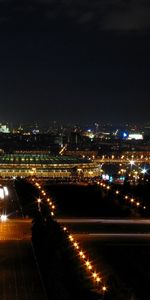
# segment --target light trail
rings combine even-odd
[[[61,218],[56,220],[60,223],[66,223],[74,224],[72,223],[82,224],[80,223],[89,224],[93,223],[108,224],[131,224],[136,225],[136,224],[150,225],[150,219],[113,219],[95,218]]]
[[[85,240],[91,239],[93,240],[106,238],[104,239],[111,239],[113,238],[118,239],[122,238],[140,239],[144,240],[146,239],[150,240],[150,233],[74,233],[73,235],[77,238],[81,240],[83,239]]]

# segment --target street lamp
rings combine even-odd
[[[38,206],[38,210],[41,211],[41,204],[40,206],[41,202],[41,199],[39,197],[37,200]]]

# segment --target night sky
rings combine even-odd
[[[14,1],[0,0],[0,121],[21,122],[19,123],[35,121],[43,123],[47,123],[55,120],[64,123],[79,123],[86,124],[92,122],[145,122],[149,121],[150,107],[150,2],[145,0],[56,0]]]

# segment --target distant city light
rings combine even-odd
[[[131,166],[135,164],[135,162],[136,161],[132,160],[129,162]]]
[[[141,171],[142,174],[146,174],[147,170],[148,169],[143,168]]]
[[[129,140],[133,140],[131,139],[138,140],[143,140],[143,135],[139,133],[131,133],[133,134],[129,134],[128,139]]]
[[[109,182],[113,182],[113,177],[111,175],[109,178]]]
[[[102,179],[105,180],[109,180],[109,178],[110,178],[108,174],[102,174]]]
[[[123,138],[126,138],[128,135],[125,131],[123,134]]]

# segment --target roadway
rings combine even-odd
[[[45,290],[36,259],[34,253],[31,241],[31,219],[24,219],[20,217],[22,212],[18,201],[19,201],[15,194],[12,184],[9,187],[10,195],[3,203],[3,210],[9,213],[9,219],[5,222],[0,221],[0,289],[0,299],[5,300],[48,300]]]

